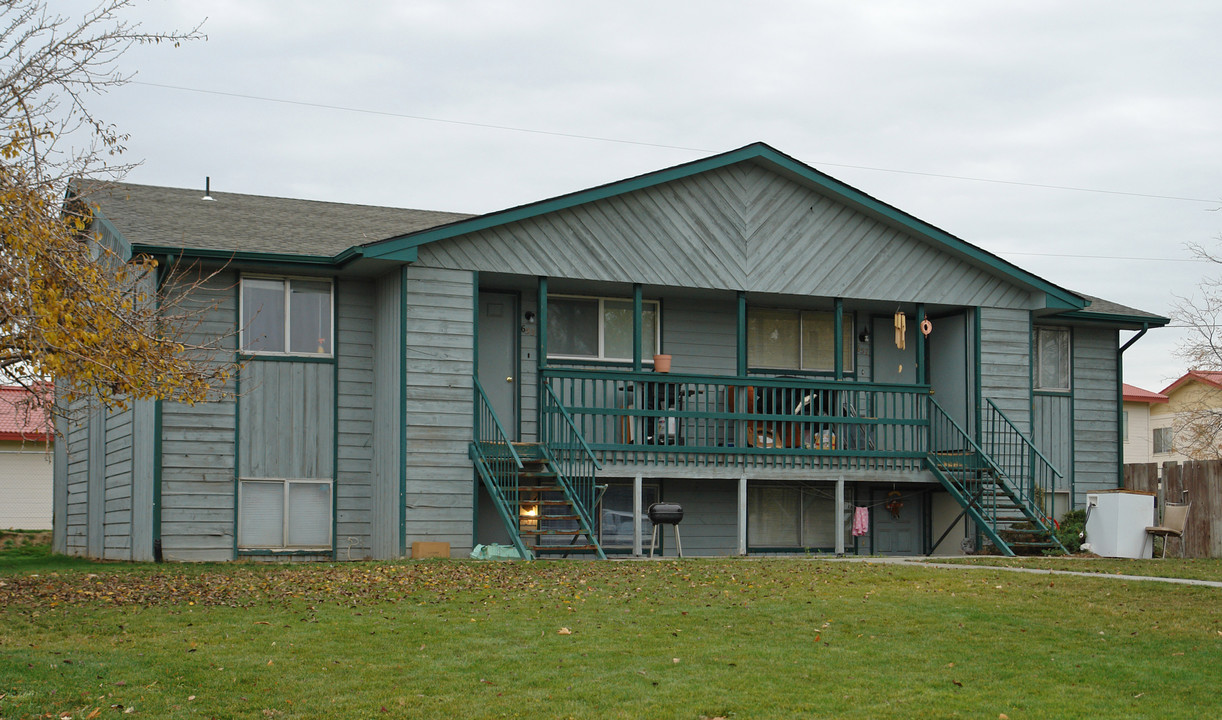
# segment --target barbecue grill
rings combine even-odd
[[[660,525],[669,525],[673,527],[679,557],[682,557],[681,541],[678,526],[683,517],[683,509],[678,503],[659,502],[651,505],[648,510],[648,516],[653,527],[652,539],[650,553],[651,559],[657,546]]]

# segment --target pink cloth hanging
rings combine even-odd
[[[869,530],[869,508],[858,506],[854,510],[851,534],[855,537],[863,536],[867,534]]]

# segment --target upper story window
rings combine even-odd
[[[1035,390],[1068,392],[1071,388],[1071,335],[1068,328],[1037,327],[1035,331]]]
[[[834,312],[765,308],[749,308],[747,322],[748,365],[757,368],[801,370],[827,372],[834,372],[835,330],[835,316]],[[842,369],[846,373],[854,372],[854,331],[852,315],[846,314],[843,319]]]
[[[548,358],[631,362],[633,358],[633,302],[629,299],[565,296],[549,296],[547,302],[547,340]],[[645,300],[642,304],[642,357],[650,363],[659,346],[659,302]]]
[[[1174,435],[1172,427],[1162,427],[1153,429],[1153,454],[1162,454],[1174,452]]]
[[[241,348],[246,353],[275,353],[299,355],[330,355],[333,350],[333,305],[332,301],[333,283],[329,280],[285,278],[243,277],[241,281]]]

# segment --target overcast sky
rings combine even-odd
[[[92,102],[95,112],[131,135],[128,156],[144,161],[128,181],[201,189],[206,175],[222,191],[478,213],[492,211],[667,167],[761,141],[1064,287],[1156,313],[1169,315],[1175,294],[1191,294],[1200,279],[1222,268],[1190,260],[1184,243],[1215,243],[1222,230],[1222,2],[1064,1],[829,2],[808,0],[555,2],[234,0],[138,4],[131,16],[147,30],[190,27],[206,17],[207,42],[133,49],[122,59],[137,81]],[[1125,354],[1125,380],[1156,391],[1182,373],[1183,365],[1173,354],[1180,330],[1153,330]]]

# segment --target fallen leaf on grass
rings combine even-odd
[[[998,720],[1009,720],[1009,716],[1008,715],[1004,713],[1000,713],[999,716]]]
[[[557,634],[562,635],[571,635],[572,631],[566,627],[562,627],[558,630]]]
[[[955,686],[959,687],[963,687],[963,683],[957,680],[952,680],[952,682]]]
[[[680,661],[680,659],[676,657],[677,658],[672,658],[672,663],[674,664],[678,664]]]

